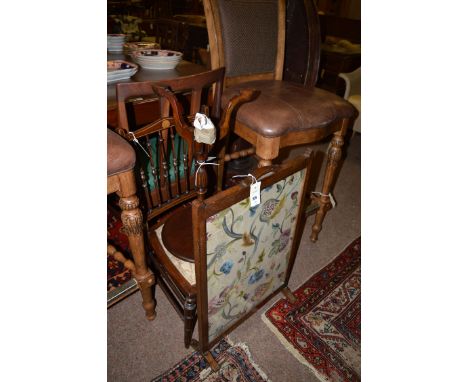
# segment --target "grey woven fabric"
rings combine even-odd
[[[278,0],[220,0],[219,5],[223,40],[225,51],[226,76],[235,76],[273,71],[275,67],[277,48],[278,24]]]

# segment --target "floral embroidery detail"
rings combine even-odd
[[[252,302],[258,301],[262,300],[261,299],[270,288],[271,282],[272,284],[272,278],[271,280],[260,285],[256,288],[251,299]]]
[[[248,283],[250,284],[254,284],[255,283],[261,279],[264,273],[264,269],[260,269],[262,270],[259,270],[250,276],[249,279]]]
[[[262,209],[260,216],[260,220],[267,223],[270,217],[273,213],[277,204],[279,203],[279,200],[271,199],[269,200],[268,200],[263,204]]]
[[[296,230],[299,197],[304,183],[305,169],[260,191],[262,203],[258,206],[251,208],[248,198],[210,217],[206,224],[206,232],[210,239],[207,243],[208,319],[209,332],[207,337],[211,340],[231,326],[233,322],[250,311],[267,296],[277,290],[283,285],[291,251],[292,238]]]
[[[291,231],[289,228],[282,232],[280,238],[279,252],[283,251],[286,247],[289,241]]]
[[[251,235],[249,233],[245,232],[243,235],[243,245],[245,246],[249,246],[253,244],[254,244],[254,240],[253,242]]]
[[[279,252],[280,244],[280,240],[278,239],[272,243],[268,256],[270,258],[274,256]]]
[[[224,255],[226,252],[226,245],[223,243],[221,243],[215,248],[214,253],[216,257],[220,257]]]
[[[259,204],[257,205],[249,208],[249,216],[251,217],[255,215],[257,208],[258,210]]]
[[[229,286],[228,286],[223,289],[219,296],[215,297],[209,301],[208,306],[208,314],[214,314],[220,310],[226,304],[227,300],[226,298],[230,288]]]
[[[220,269],[221,272],[227,275],[228,274],[229,274],[232,268],[234,263],[233,264],[232,260],[226,260],[228,261],[224,262]]]

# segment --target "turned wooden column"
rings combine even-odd
[[[342,156],[342,148],[349,123],[349,119],[343,119],[340,123],[341,125],[340,130],[334,133],[328,152],[328,156],[321,194],[317,199],[319,204],[319,208],[316,214],[314,223],[312,227],[312,231],[310,239],[315,243],[322,228],[322,224],[326,214],[331,207],[330,197],[329,195],[336,175],[336,171]]]
[[[152,321],[156,317],[155,306],[155,302],[152,291],[152,287],[155,283],[155,277],[151,270],[146,266],[143,230],[143,215],[139,207],[139,200],[136,194],[136,187],[133,170],[124,173],[118,174],[120,187],[117,193],[120,198],[119,205],[122,210],[121,218],[123,225],[123,231],[127,236],[129,241],[129,245],[133,258],[135,266],[135,271],[133,276],[136,280],[142,295],[143,302],[142,303],[147,319]]]
[[[197,193],[197,198],[200,202],[204,200],[207,192],[208,182],[208,178],[207,173],[205,168],[206,164],[205,163],[207,159],[207,149],[212,146],[201,143],[195,142],[195,150],[196,152],[195,156],[197,167],[195,174],[195,189]]]
[[[272,165],[273,160],[278,157],[280,148],[280,137],[269,138],[261,136],[258,136],[256,142],[256,154],[258,158],[258,167],[264,167]]]
[[[186,348],[189,348],[191,344],[191,341],[196,321],[196,296],[189,296],[185,301],[183,306],[184,312],[184,343]]]

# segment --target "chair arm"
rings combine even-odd
[[[153,85],[153,89],[159,96],[168,100],[173,110],[173,116],[175,123],[175,127],[178,134],[187,141],[191,140],[193,136],[193,130],[194,128],[186,123],[183,116],[183,108],[179,101],[171,90],[164,86]]]
[[[252,89],[244,89],[240,91],[240,94],[235,96],[230,99],[226,107],[223,112],[220,122],[220,129],[219,140],[223,139],[230,131],[231,116],[234,111],[243,104],[252,101],[257,98],[260,93],[259,91]]]

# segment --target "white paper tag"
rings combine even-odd
[[[250,207],[254,207],[260,204],[260,190],[261,182],[259,181],[257,181],[250,186]]]
[[[194,131],[195,140],[199,143],[214,144],[216,137],[216,132],[215,127],[210,119],[205,115],[201,113],[196,113],[195,118],[193,124],[195,128]]]
[[[335,199],[334,199],[332,194],[331,193],[330,191],[329,195],[330,201],[332,205],[332,208],[335,208],[336,204]]]

